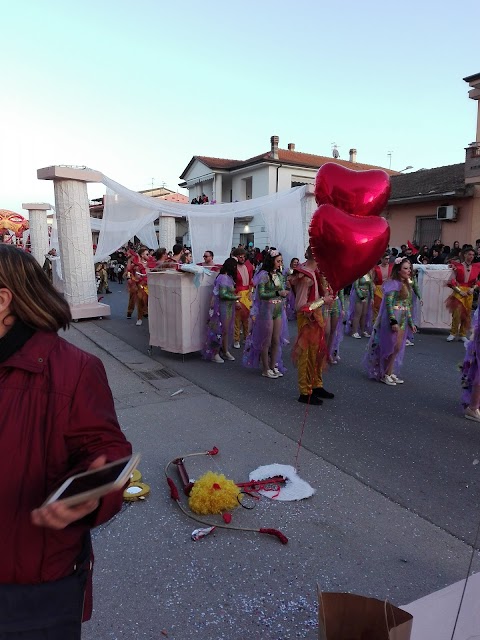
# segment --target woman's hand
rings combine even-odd
[[[288,290],[281,290],[280,292],[279,290],[279,295],[284,298],[288,296]]]
[[[71,506],[66,505],[60,500],[48,505],[32,511],[31,516],[32,523],[37,526],[60,530],[74,522],[80,520],[97,509],[99,505],[99,499],[93,499],[77,505]],[[106,455],[101,455],[89,465],[89,470],[101,468],[106,465]]]
[[[415,335],[416,334],[418,330],[416,326],[415,325],[412,327],[412,331]]]

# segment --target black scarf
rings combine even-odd
[[[17,319],[13,325],[4,336],[0,338],[0,363],[5,361],[16,352],[21,349],[24,345],[34,334],[35,330],[23,323],[21,320]]]

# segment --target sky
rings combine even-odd
[[[332,144],[337,143],[341,158],[348,159],[349,148],[357,148],[357,162],[401,170],[410,165],[416,170],[463,162],[465,147],[475,139],[477,104],[468,98],[468,87],[463,78],[480,72],[476,26],[480,21],[480,1],[441,2],[429,0],[392,3],[382,0],[329,0],[245,0],[241,2],[174,0],[16,0],[0,0],[2,52],[0,64],[0,208],[22,213],[22,202],[54,202],[53,183],[36,179],[37,168],[60,164],[88,166],[136,191],[162,185],[177,191],[180,175],[194,155],[244,159],[269,151],[271,135],[279,135],[281,149],[294,142],[298,151],[331,157]],[[98,197],[106,190],[102,185],[89,185],[89,197]]]

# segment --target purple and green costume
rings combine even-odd
[[[365,325],[365,331],[371,334],[373,322],[373,310],[374,288],[373,281],[369,274],[367,274],[354,282],[351,287],[349,309],[345,329],[345,333],[350,334],[352,330],[352,325],[355,312],[356,303],[367,300],[367,313]]]
[[[202,353],[202,357],[207,360],[212,360],[220,351],[222,347],[222,340],[224,332],[228,331],[228,343],[229,347],[233,343],[234,317],[234,306],[237,299],[234,280],[228,274],[219,274],[215,281],[209,312],[209,318],[207,324],[207,332],[205,344]]]
[[[282,348],[288,341],[288,323],[286,315],[284,299],[276,293],[286,288],[283,275],[278,272],[271,274],[261,269],[253,278],[255,289],[254,301],[250,313],[250,318],[252,325],[251,330],[246,340],[243,358],[243,365],[250,368],[258,368],[260,364],[261,354],[264,348],[270,345],[274,320],[281,318],[282,325],[277,366],[281,372],[285,372],[282,359]]]
[[[462,368],[462,375],[461,382],[463,390],[461,400],[463,407],[471,406],[471,401],[472,391],[474,386],[480,384],[480,328],[479,321],[480,315],[477,308],[474,317],[474,331],[472,339],[467,343],[466,352]]]
[[[393,374],[398,375],[403,362],[408,327],[413,328],[413,323],[409,304],[410,286],[406,292],[401,282],[394,279],[386,281],[383,286],[384,295],[373,331],[369,341],[363,363],[369,377],[378,380],[382,379],[386,374],[389,360],[395,350],[398,333],[392,330],[393,323],[398,324],[399,331],[403,331],[402,343],[394,363]]]

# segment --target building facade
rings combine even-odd
[[[358,163],[356,157],[358,152],[354,149],[349,150],[349,161],[295,151],[295,144],[289,143],[287,149],[279,148],[279,136],[271,136],[270,141],[270,150],[246,160],[236,160],[216,158],[205,156],[194,156],[180,176],[182,181],[178,186],[188,189],[190,202],[205,194],[213,203],[227,203],[252,199],[272,194],[306,184],[313,185],[319,168],[329,161],[354,170],[380,169],[381,167]],[[240,243],[261,248],[270,243],[263,220],[261,216],[235,219],[233,242],[234,246]],[[309,205],[313,212],[313,197]],[[383,169],[392,175],[397,172]]]

